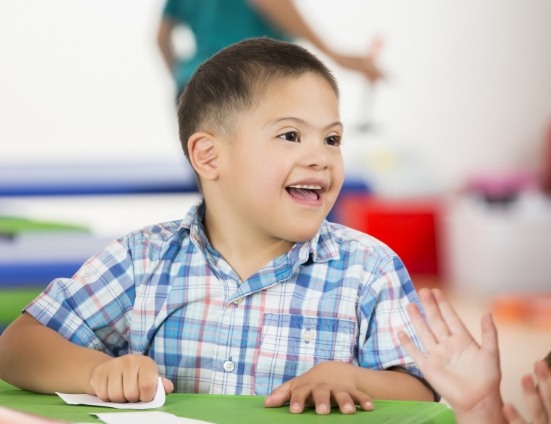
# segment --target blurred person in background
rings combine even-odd
[[[157,34],[157,43],[163,58],[176,84],[177,97],[182,92],[188,80],[199,64],[226,46],[247,38],[264,36],[287,41],[295,39],[303,39],[311,44],[341,67],[361,73],[373,84],[382,78],[383,74],[377,63],[377,57],[381,44],[379,40],[374,41],[364,56],[344,54],[328,46],[308,24],[295,5],[294,0],[166,0]],[[182,25],[186,27],[193,33],[195,41],[195,52],[189,57],[180,57],[177,53],[174,42],[175,30]]]

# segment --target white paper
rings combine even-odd
[[[186,418],[180,417],[166,412],[156,411],[144,411],[140,412],[126,412],[104,413],[91,413],[106,424],[127,424],[129,423],[136,424],[214,424],[209,422]]]
[[[127,402],[121,403],[105,401],[102,400],[96,396],[85,394],[69,394],[56,392],[56,394],[64,400],[67,404],[76,405],[85,405],[105,407],[120,409],[127,409],[140,410],[156,408],[163,406],[165,402],[166,396],[161,379],[159,377],[156,394],[153,400],[149,402]]]

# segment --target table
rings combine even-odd
[[[202,395],[178,393],[168,395],[164,406],[155,410],[163,411],[184,417],[198,419],[220,424],[245,424],[249,423],[262,424],[322,423],[327,424],[340,423],[353,424],[357,423],[418,424],[425,423],[440,424],[456,423],[453,412],[444,404],[431,402],[397,401],[375,401],[375,410],[370,412],[359,411],[354,415],[345,416],[334,410],[330,415],[322,416],[316,415],[312,409],[298,415],[290,414],[287,407],[277,408],[264,408],[263,403],[264,397],[247,396]],[[67,405],[57,395],[44,395],[20,390],[0,380],[0,405],[7,407],[69,422],[100,422],[89,413],[108,412],[124,412],[116,409],[96,407]]]

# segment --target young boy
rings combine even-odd
[[[355,413],[355,403],[365,410],[373,409],[372,399],[434,400],[434,394],[394,335],[401,329],[417,341],[407,317],[406,306],[419,300],[401,261],[382,243],[357,231],[325,221],[343,183],[344,173],[340,146],[343,130],[339,115],[337,85],[330,71],[307,50],[289,43],[263,38],[246,40],[220,51],[197,70],[180,99],[178,112],[181,144],[197,175],[204,201],[191,209],[183,220],[151,226],[118,239],[85,263],[72,279],[56,279],[0,337],[0,378],[25,389],[42,392],[87,392],[111,401],[151,401],[160,374],[166,391],[262,395],[268,408],[288,404],[294,414],[312,405],[319,414],[328,414],[333,404],[344,413]]]

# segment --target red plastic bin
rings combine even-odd
[[[399,255],[410,273],[437,275],[439,271],[438,254],[439,249],[437,232],[440,205],[438,199],[393,199],[381,198],[374,196],[346,195],[339,199],[336,212],[337,220],[343,224],[373,236],[385,243]]]

